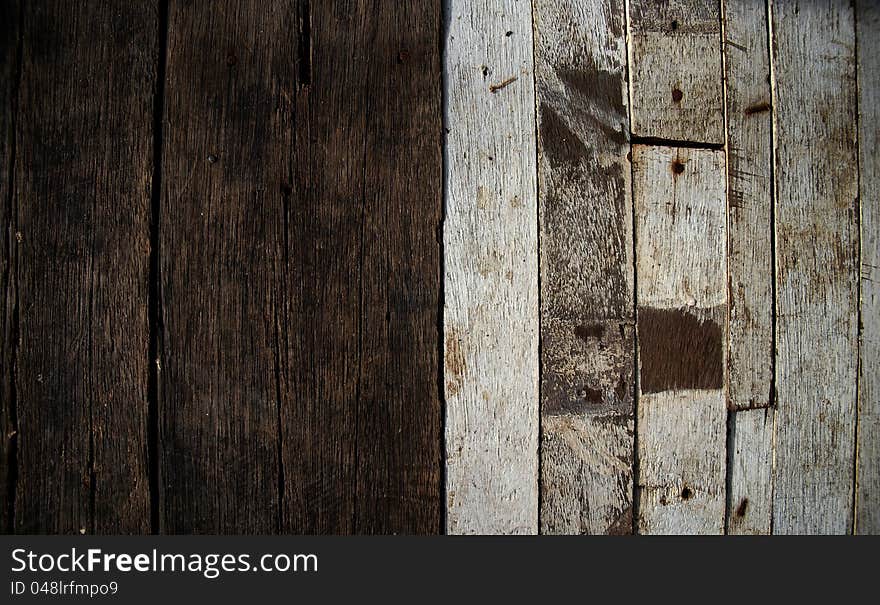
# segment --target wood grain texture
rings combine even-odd
[[[725,253],[726,245],[724,154],[717,151],[635,145],[633,149],[633,193],[635,221],[638,328],[639,396],[638,403],[638,531],[653,534],[687,533],[712,534],[724,531],[726,446],[726,407],[723,375],[727,310]]]
[[[535,0],[535,59],[539,144],[539,188],[541,283],[542,426],[541,457],[541,532],[573,534],[632,533],[633,390],[634,352],[633,328],[632,209],[630,179],[626,76],[625,9],[623,0]]]
[[[150,527],[147,426],[148,414],[147,392],[149,327],[147,318],[153,103],[158,61],[158,3],[150,1],[111,2],[102,7],[47,0],[24,4],[21,80],[19,89],[13,202],[16,300],[18,331],[15,383],[18,430],[18,476],[15,506],[15,531],[25,533],[147,533]]]
[[[288,252],[283,263],[284,310],[280,315],[284,492],[282,530],[297,533],[435,533],[441,530],[441,463],[442,442],[439,363],[441,172],[440,3],[360,2],[311,3],[308,37],[301,31],[295,145],[297,154],[290,166],[293,176],[287,219]]]
[[[162,226],[162,461],[164,530],[174,533],[428,533],[440,530],[441,426],[438,371],[440,168],[439,10],[437,3],[347,2],[316,3],[288,1],[176,5],[170,16]]]
[[[765,5],[751,0],[724,0],[726,97],[727,107],[728,260],[730,308],[728,352],[728,404],[733,410],[772,406],[773,340],[773,234],[772,117],[767,13]]]
[[[776,166],[777,382],[778,400],[775,447],[774,533],[848,533],[852,528],[857,385],[858,243],[858,197],[856,140],[855,27],[850,2],[799,2],[792,0],[773,1]]]
[[[0,387],[0,429],[2,436],[0,450],[0,532],[8,532],[13,529],[10,517],[13,507],[16,467],[15,460],[17,443],[13,381],[14,377],[16,299],[14,273],[14,255],[17,245],[14,233],[12,174],[14,170],[15,142],[15,119],[19,78],[20,22],[20,7],[17,0],[0,4],[0,80],[6,84],[0,87],[0,247],[0,292],[3,298],[0,302]]]
[[[525,0],[452,0],[448,5],[444,71],[446,143],[445,149],[446,213],[444,232],[445,279],[444,340],[447,479],[447,529],[449,533],[536,533],[538,529],[538,283],[536,154],[531,1]]]
[[[632,133],[637,136],[660,138],[670,140],[720,144],[724,142],[724,115],[720,24],[718,0],[672,0],[665,2],[650,0],[629,0],[629,58],[632,110]]]
[[[858,456],[855,530],[860,534],[880,534],[880,136],[877,125],[880,121],[880,4],[867,0],[856,2],[858,63],[857,68],[859,95],[859,157],[861,224],[861,311],[862,327],[860,357],[860,370]]]
[[[731,424],[729,446],[729,488],[727,514],[727,533],[739,535],[765,535],[771,532],[772,498],[773,425],[775,410],[767,408],[750,410],[742,410],[731,413],[729,420]]]

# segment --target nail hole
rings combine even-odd
[[[678,29],[678,24],[677,20],[673,20],[671,23],[671,29],[674,31]]]
[[[681,90],[677,88],[673,88],[672,93],[672,97],[673,101],[677,103],[681,101],[683,97],[683,94]]]
[[[681,492],[681,496],[683,500],[689,500],[693,495],[693,494],[692,490],[688,487],[684,487]]]
[[[679,160],[677,159],[672,162],[672,171],[676,174],[682,174],[685,169],[684,164]]]

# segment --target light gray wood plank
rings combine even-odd
[[[862,534],[880,534],[880,128],[880,4],[870,0],[858,0],[857,5],[858,75],[859,97],[859,148],[861,224],[861,316],[863,325],[861,338],[857,485],[856,532]]]
[[[635,145],[633,149],[633,196],[635,208],[639,383],[638,416],[639,504],[638,528],[640,533],[720,534],[724,531],[727,410],[724,387],[725,327],[727,314],[726,273],[725,153],[719,151]]]
[[[773,363],[772,357],[773,263],[772,234],[772,117],[767,15],[765,3],[748,0],[726,0],[724,4],[725,30],[725,56],[727,117],[728,205],[728,262],[730,297],[728,380],[728,403],[733,410],[772,406],[771,394]]]
[[[732,534],[763,535],[771,532],[772,502],[772,468],[774,411],[771,407],[762,409],[742,410],[732,413],[729,449],[730,471],[727,522],[727,533]]]
[[[445,147],[446,211],[444,230],[445,278],[444,339],[447,475],[447,529],[449,533],[536,533],[538,528],[538,291],[536,158],[532,20],[531,0],[452,0],[447,6],[447,32],[444,70],[446,143]]]
[[[630,58],[632,111],[632,131],[634,135],[672,140],[720,144],[724,143],[724,128],[720,23],[718,0],[671,0],[659,3],[654,0],[630,0],[629,7]]]
[[[774,117],[776,156],[777,378],[778,406],[776,419],[773,533],[847,533],[852,529],[857,386],[858,238],[858,199],[856,139],[855,27],[851,3],[847,0],[820,2],[788,0],[773,0]]]
[[[632,533],[633,375],[634,370],[631,170],[629,160],[624,0],[534,0],[540,218],[542,403],[541,482],[541,532],[556,534]]]

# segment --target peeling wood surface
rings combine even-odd
[[[774,409],[739,410],[730,414],[730,439],[728,443],[729,471],[729,487],[727,517],[727,534],[764,535],[770,533],[772,512],[772,478]]]
[[[880,139],[880,132],[877,125],[880,121],[880,5],[869,0],[856,2],[859,94],[859,150],[861,226],[861,332],[858,453],[855,530],[860,534],[880,534]]]
[[[726,242],[724,153],[717,151],[635,145],[632,152],[636,250],[639,385],[638,414],[638,528],[640,533],[721,534],[725,529],[726,408],[723,372],[725,354],[726,294]]]
[[[672,0],[668,2],[657,2],[653,0],[629,0],[630,70],[632,108],[632,133],[637,136],[716,144],[724,143],[724,119],[719,0]]]
[[[531,1],[525,0],[451,0],[446,6],[447,27],[444,71],[446,144],[445,151],[446,211],[444,230],[445,269],[444,350],[446,413],[446,462],[447,532],[452,533],[536,533],[538,528],[538,298],[536,150]],[[489,88],[517,77],[501,90]]]
[[[539,138],[542,380],[541,532],[572,534],[631,533],[632,524],[633,388],[634,347],[633,332],[632,206],[630,180],[626,75],[625,10],[624,0],[536,0],[535,7],[536,100]]]
[[[850,2],[797,2],[793,0],[773,0],[774,41],[776,173],[777,372],[778,408],[776,420],[773,526],[775,533],[846,533],[852,530],[856,416],[858,288],[858,197],[856,140],[855,28]]]

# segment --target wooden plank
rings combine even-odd
[[[148,290],[153,103],[158,61],[158,9],[156,1],[113,2],[102,7],[58,1],[24,3],[22,59],[13,197],[18,335],[15,381],[18,433],[18,476],[15,507],[15,531],[29,533],[146,533],[150,528],[147,427],[148,417]]]
[[[276,375],[275,298],[284,233],[284,184],[289,182],[287,150],[291,149],[292,100],[296,70],[296,12],[291,2],[287,6],[227,1],[211,3],[171,3],[169,16],[160,221],[160,258],[162,335],[160,383],[161,525],[166,533],[274,533],[279,522],[278,405]]]
[[[439,392],[439,227],[441,206],[438,14],[437,3],[314,3],[292,0],[272,5],[257,2],[181,7],[171,13],[162,235],[164,343],[163,382],[163,470],[165,530],[173,532],[426,533],[440,530],[441,422]]]
[[[861,534],[880,534],[880,137],[877,126],[880,121],[880,4],[865,0],[856,3],[858,80],[859,92],[859,158],[861,221],[861,312],[862,326],[860,360],[860,371],[858,456],[855,530]]]
[[[0,445],[0,523],[0,531],[12,533],[13,527],[10,515],[16,478],[15,461],[17,442],[13,390],[15,348],[15,299],[14,263],[16,243],[14,232],[12,175],[14,170],[15,142],[14,136],[17,95],[19,81],[20,23],[20,4],[16,1],[0,3],[0,22],[4,23],[4,33],[0,40],[0,80],[7,84],[0,88],[0,230],[0,243],[0,291],[3,297],[0,307],[0,392],[0,429],[4,441]]]
[[[634,367],[631,168],[627,158],[629,150],[626,76],[625,3],[621,0],[539,0],[535,2],[535,60],[539,142],[540,209],[542,408],[541,475],[541,533],[587,534],[632,533],[633,383]]]
[[[633,198],[635,208],[639,387],[638,412],[638,532],[705,534],[724,532],[726,444],[726,409],[724,385],[725,329],[727,310],[725,254],[726,240],[724,153],[719,151],[635,145],[633,149]]]
[[[531,3],[525,0],[451,0],[447,8],[447,32],[444,68],[446,144],[445,148],[446,214],[444,229],[444,348],[446,417],[447,529],[449,533],[536,533],[538,528],[538,299],[536,155]]]
[[[844,0],[820,3],[773,0],[774,107],[776,162],[777,377],[778,405],[776,421],[773,533],[846,533],[852,530],[857,385],[858,245],[858,197],[856,142],[855,30],[851,3]]]
[[[665,2],[650,0],[629,0],[630,59],[632,114],[632,132],[635,136],[660,138],[670,140],[720,144],[724,143],[724,116],[719,5],[718,0],[672,0]]]
[[[772,408],[735,411],[730,415],[729,464],[729,488],[727,512],[727,534],[764,535],[771,532],[772,500],[773,423],[775,413]]]
[[[772,125],[767,6],[748,0],[726,0],[724,4],[727,125],[728,229],[728,265],[730,306],[728,354],[728,404],[733,410],[772,406],[773,340],[773,228]]]
[[[355,150],[367,149],[363,159],[364,178],[361,274],[361,348],[358,420],[357,517],[355,530],[359,533],[437,533],[442,531],[442,424],[439,323],[441,307],[440,240],[443,201],[442,188],[440,47],[440,0],[397,2],[392,0],[379,3],[368,16],[377,33],[356,49],[370,77],[364,94],[368,123]],[[362,75],[353,69],[349,88],[339,88],[336,61],[318,66],[313,93],[327,95],[328,105],[339,104],[340,111],[350,111],[356,101]],[[328,56],[336,45],[319,37],[313,51]],[[330,160],[315,148],[315,158],[326,166]],[[313,106],[320,109],[322,96],[314,96]],[[361,0],[366,10],[377,4]],[[295,460],[301,453],[291,448],[290,455]],[[351,35],[345,35],[351,53]],[[338,178],[328,171],[327,179]],[[313,11],[322,5],[314,2]]]

